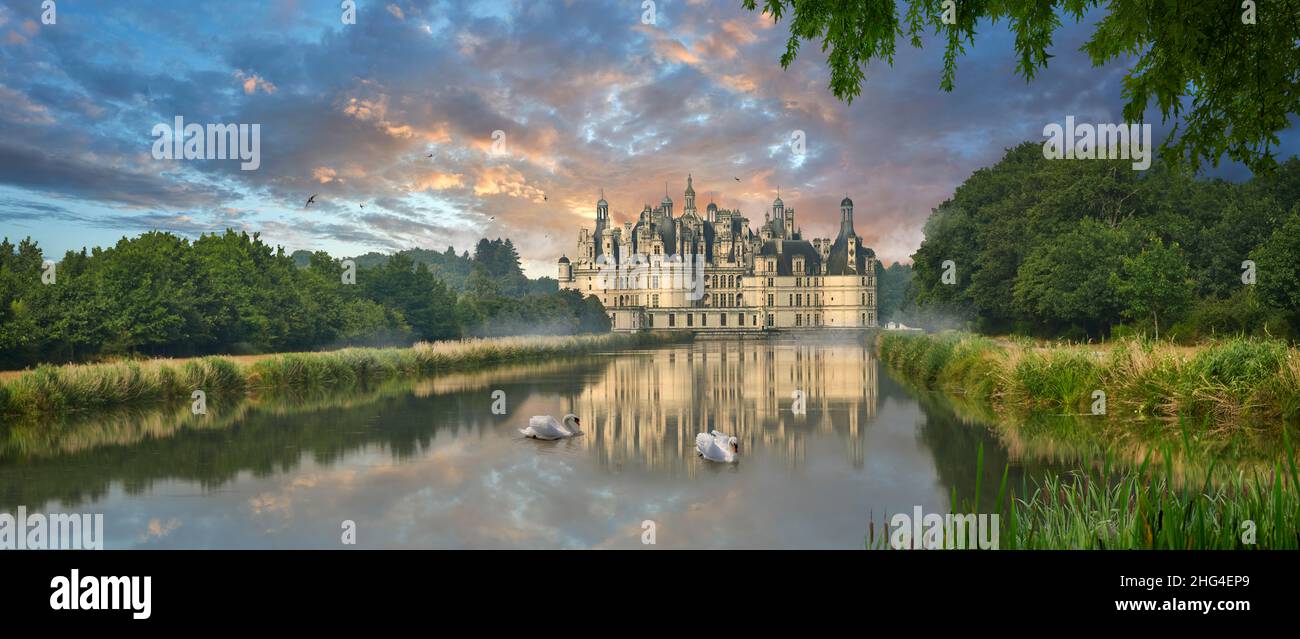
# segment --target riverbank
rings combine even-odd
[[[1029,340],[998,340],[969,334],[915,335],[884,333],[877,338],[877,350],[884,364],[927,386],[988,401],[1001,410],[1049,410],[1100,418],[1153,418],[1192,424],[1208,430],[1251,428],[1278,428],[1300,424],[1300,352],[1277,340],[1231,339],[1189,348],[1136,340],[1120,340],[1105,346],[1046,344]]]
[[[961,334],[909,335],[886,333],[877,338],[877,352],[887,367],[919,386],[940,391],[978,413],[977,421],[997,422],[1002,442],[1039,439],[1042,424],[1065,420],[1059,427],[1048,427],[1047,447],[1053,455],[1085,451],[1075,472],[1040,479],[1021,487],[1017,498],[1008,496],[1005,471],[992,499],[959,504],[953,496],[952,512],[992,512],[1001,514],[1003,549],[1191,549],[1296,548],[1300,541],[1300,474],[1290,432],[1300,414],[1300,361],[1296,350],[1279,341],[1232,339],[1191,348],[1125,339],[1104,345],[1072,345]],[[1273,454],[1249,462],[1231,441],[1267,437]],[[1142,441],[1151,429],[1164,432],[1163,444]],[[881,547],[884,542],[873,537],[867,547]]]
[[[130,405],[145,402],[190,400],[195,390],[209,395],[249,393],[258,390],[348,386],[400,377],[415,377],[448,371],[463,371],[497,364],[610,351],[688,341],[691,334],[653,334],[647,333],[493,338],[416,344],[409,348],[352,348],[335,351],[276,354],[246,362],[217,355],[185,361],[163,360],[86,365],[42,366],[0,384],[0,414],[9,417],[37,416],[87,409]]]

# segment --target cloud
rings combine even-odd
[[[260,87],[263,93],[270,94],[276,91],[275,85],[267,81],[260,76],[254,73],[246,73],[242,70],[235,70],[234,77],[239,80],[244,93],[250,95],[255,94]]]
[[[25,202],[57,197],[78,214],[116,223],[125,213],[180,233],[227,221],[222,210],[253,211],[238,219],[291,248],[317,248],[323,243],[354,253],[425,243],[439,249],[487,235],[513,237],[532,275],[550,275],[556,255],[573,252],[579,224],[590,225],[598,192],[604,189],[616,222],[632,218],[645,202],[658,202],[666,186],[679,207],[686,173],[692,171],[701,200],[741,209],[757,227],[779,186],[807,236],[830,236],[837,229],[838,201],[847,192],[856,201],[856,229],[888,260],[906,259],[919,240],[925,217],[974,171],[998,160],[1005,148],[1039,136],[1043,124],[1070,114],[1094,120],[1117,119],[1122,101],[1121,64],[1094,69],[1079,50],[1095,15],[1061,29],[1051,70],[1029,85],[1015,74],[1013,38],[1005,26],[982,25],[979,41],[959,64],[955,91],[939,91],[943,48],[930,36],[919,51],[903,42],[893,65],[872,64],[862,96],[849,106],[830,95],[824,53],[808,43],[788,70],[778,65],[789,25],[726,3],[689,3],[661,12],[659,25],[641,25],[639,6],[608,0],[512,6],[407,0],[364,8],[356,25],[339,26],[337,12],[312,9],[305,3],[231,2],[227,10],[168,15],[161,0],[88,8],[65,19],[94,21],[95,29],[46,29],[31,37],[0,0],[0,31],[9,42],[0,76],[0,183],[26,192]],[[261,169],[245,172],[232,162],[157,162],[148,156],[149,127],[181,114],[190,122],[259,123],[263,134]],[[805,131],[809,155],[795,159],[787,143],[794,130]],[[300,219],[302,202],[313,192],[321,195],[308,220]],[[493,155],[494,130],[505,132],[506,155]],[[42,243],[78,242],[77,238],[40,237]]]

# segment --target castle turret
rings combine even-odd
[[[695,199],[696,194],[693,188],[693,180],[691,174],[688,173],[688,180],[685,192],[684,214],[692,214],[696,212]]]
[[[603,233],[609,226],[609,217],[608,204],[604,197],[603,190],[601,188],[601,196],[596,205],[596,217],[594,238],[597,238],[596,247],[596,255],[603,254],[603,243],[599,240],[603,237]]]
[[[573,281],[572,268],[569,258],[563,254],[562,256],[558,261],[558,279],[560,283],[570,283]]]
[[[855,236],[853,226],[853,203],[851,199],[846,196],[841,202],[840,206],[841,214],[841,223],[840,234],[847,236]]]

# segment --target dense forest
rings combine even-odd
[[[503,334],[559,334],[608,331],[609,321],[598,299],[570,291],[558,291],[553,280],[532,281],[524,276],[511,240],[480,240],[473,256],[406,251],[382,259],[356,258],[355,278],[345,277],[345,263],[323,252],[290,254],[262,242],[258,235],[228,231],[188,240],[162,231],[119,240],[113,247],[69,252],[51,269],[44,268],[48,258],[32,240],[0,242],[0,369],[45,362],[83,361],[120,355],[183,356],[214,353],[251,353],[316,349],[359,344],[404,344],[414,341]],[[448,269],[465,269],[464,278],[447,277]],[[449,256],[443,262],[433,262],[432,255]]]
[[[1240,183],[1200,178],[1156,164],[1146,172],[1132,171],[1128,160],[1057,161],[1044,159],[1040,143],[1028,142],[1008,151],[998,164],[977,171],[928,217],[924,241],[913,256],[914,274],[898,317],[931,327],[958,326],[989,333],[1009,333],[1078,339],[1137,333],[1189,342],[1224,334],[1265,335],[1295,339],[1300,328],[1300,161],[1293,157],[1270,172]]]
[[[886,268],[881,261],[876,261],[877,285],[877,317],[882,324],[893,321],[916,321],[915,316],[917,312],[911,299],[913,271],[911,265],[895,262]]]
[[[511,240],[493,242],[481,241],[473,258],[467,251],[458,255],[450,245],[444,252],[415,248],[398,252],[418,264],[424,264],[434,276],[458,294],[465,292],[471,288],[470,278],[477,262],[499,265],[495,273],[511,292],[521,295],[533,293],[550,293],[558,290],[558,281],[549,277],[527,279],[517,267],[518,257]],[[352,258],[359,268],[373,268],[382,266],[393,256],[383,253],[371,252]],[[292,254],[297,265],[306,267],[312,254],[300,249]]]

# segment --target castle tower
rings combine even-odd
[[[684,214],[692,214],[696,212],[695,199],[696,194],[693,188],[693,180],[691,174],[688,172],[688,180],[685,192]]]
[[[608,204],[604,197],[602,187],[600,199],[596,202],[596,219],[594,236],[598,239],[596,245],[596,252],[598,255],[602,253],[602,244],[599,240],[603,235],[603,231],[609,227],[609,217]]]
[[[846,196],[842,201],[840,206],[841,214],[841,226],[840,233],[849,236],[854,235],[853,222],[853,201]]]
[[[558,279],[560,283],[570,283],[573,281],[572,270],[572,266],[569,259],[564,255],[558,260]]]
[[[853,226],[853,202],[846,196],[841,202],[841,222],[840,235],[846,239],[848,252],[847,263],[847,267],[849,271],[857,272],[856,264],[857,250],[859,241],[856,237]]]

